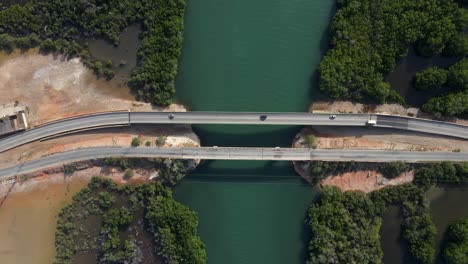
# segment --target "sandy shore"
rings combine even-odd
[[[71,116],[99,112],[124,110],[141,111],[185,111],[185,107],[178,105],[171,105],[167,107],[155,107],[147,103],[134,101],[129,89],[116,80],[106,81],[102,79],[97,79],[92,72],[81,63],[79,59],[66,60],[62,57],[55,57],[51,55],[39,55],[36,49],[22,54],[16,51],[9,55],[1,55],[0,60],[0,104],[8,104],[15,103],[26,107],[28,111],[28,119],[32,126]]]

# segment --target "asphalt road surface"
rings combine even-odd
[[[297,148],[244,148],[222,147],[178,148],[131,147],[126,148],[118,147],[101,147],[99,148],[89,148],[59,153],[11,167],[0,169],[0,177],[8,177],[27,173],[72,162],[109,157],[130,157],[139,158],[143,157],[160,158],[189,159],[243,160],[290,160],[300,161],[313,160],[336,161],[358,161],[362,162],[405,161],[410,163],[421,162],[442,161],[446,160],[457,161],[468,161],[468,153],[464,152],[433,152],[366,150],[320,150]]]
[[[337,114],[332,116],[327,114],[295,113],[256,113],[234,112],[178,112],[174,113],[168,112],[116,112],[82,116],[61,120],[19,133],[0,140],[0,152],[34,141],[72,132],[107,127],[137,124],[237,124],[260,125],[284,125],[325,126],[358,126],[379,127],[408,130],[468,139],[468,126],[459,125],[451,123],[395,116],[360,114]],[[367,125],[368,120],[376,120],[376,125]]]

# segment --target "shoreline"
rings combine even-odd
[[[334,101],[329,101],[324,100],[311,103],[308,109],[308,112],[313,113],[341,113],[358,114],[362,113],[373,114],[384,114],[397,115],[441,121],[451,122],[457,124],[468,125],[468,120],[452,117],[454,118],[438,118],[428,113],[423,112],[420,108],[414,107],[408,107],[398,104],[366,104],[349,101],[342,101],[338,100]]]

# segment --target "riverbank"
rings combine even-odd
[[[464,152],[468,152],[468,145],[465,140],[426,134],[408,131],[401,131],[397,132],[383,128],[362,128],[348,127],[345,129],[338,129],[331,127],[306,127],[299,131],[292,143],[292,147],[297,148],[340,149],[352,149],[356,150],[363,149],[386,150],[392,151],[396,150],[413,151],[441,151]],[[389,185],[396,185],[411,182],[415,176],[413,171],[406,172],[393,179],[387,179],[375,169],[361,170],[333,175],[326,178],[320,183],[323,185],[331,185],[339,187],[342,191],[353,190],[359,190],[367,193],[373,191],[377,190]],[[310,162],[293,162],[295,171],[302,177],[310,183],[314,183],[314,175],[311,173]]]
[[[97,112],[126,110],[139,111],[186,111],[183,106],[174,104],[163,108],[155,107],[149,104],[135,101],[127,87],[122,85],[116,80],[107,81],[96,78],[92,72],[83,66],[79,59],[66,60],[62,57],[40,55],[36,49],[23,53],[16,51],[10,54],[0,54],[0,104],[16,104],[26,107],[28,114],[28,121],[32,127],[48,122],[77,115]],[[71,172],[62,166],[39,171],[11,180],[0,182],[0,235],[3,239],[0,243],[0,259],[6,263],[51,263],[54,253],[54,240],[56,216],[62,207],[71,201],[71,197],[88,183],[92,176],[97,175],[111,179],[120,184],[145,181],[158,176],[158,169],[150,162],[145,166],[131,169],[132,176],[129,180],[127,171],[117,166],[108,166],[89,161],[74,163],[75,171]],[[57,153],[85,147],[110,146],[130,146],[134,138],[138,138],[142,147],[169,146],[200,146],[200,140],[189,126],[132,126],[80,132],[39,142],[35,142],[4,152],[0,154],[0,166],[5,167]]]
[[[0,57],[0,104],[15,103],[26,107],[28,115],[28,120],[31,126],[39,125],[48,122],[67,117],[98,112],[129,110],[134,111],[185,111],[184,106],[173,104],[167,107],[155,107],[148,103],[139,102],[134,100],[129,88],[115,78],[109,81],[97,78],[92,71],[85,67],[80,60],[76,58],[68,60],[61,56],[45,55],[39,54],[38,50],[34,49],[24,53],[16,51],[8,55],[2,53]]]
[[[363,113],[374,114],[382,114],[397,115],[438,120],[434,116],[424,112],[420,108],[412,107],[406,107],[399,104],[380,104],[382,105],[368,104],[357,103],[350,101],[317,101],[309,106],[309,112],[314,113],[340,113],[359,114]],[[444,121],[457,123],[459,124],[468,125],[468,120],[457,118],[448,118]]]

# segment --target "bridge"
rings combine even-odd
[[[225,147],[190,147],[168,148],[142,147],[98,147],[96,148],[85,148],[51,155],[18,165],[0,169],[0,178],[10,177],[27,173],[72,162],[110,157],[147,158],[201,159],[237,160],[306,161],[314,160],[335,161],[383,162],[394,161],[405,161],[410,163],[440,161],[448,160],[455,161],[468,161],[468,153],[464,152],[459,153],[453,152],[427,152],[405,151],[365,150],[333,150],[297,148],[247,148]]]
[[[338,114],[331,116],[327,114],[297,113],[258,113],[236,112],[111,112],[107,113],[94,114],[59,120],[10,136],[0,141],[0,153],[24,144],[43,139],[79,131],[109,127],[148,124],[215,124],[258,125],[293,125],[316,126],[333,126],[378,127],[420,132],[453,137],[468,139],[468,126],[445,122],[398,116],[367,114]],[[373,120],[375,124],[369,125],[369,120]]]

